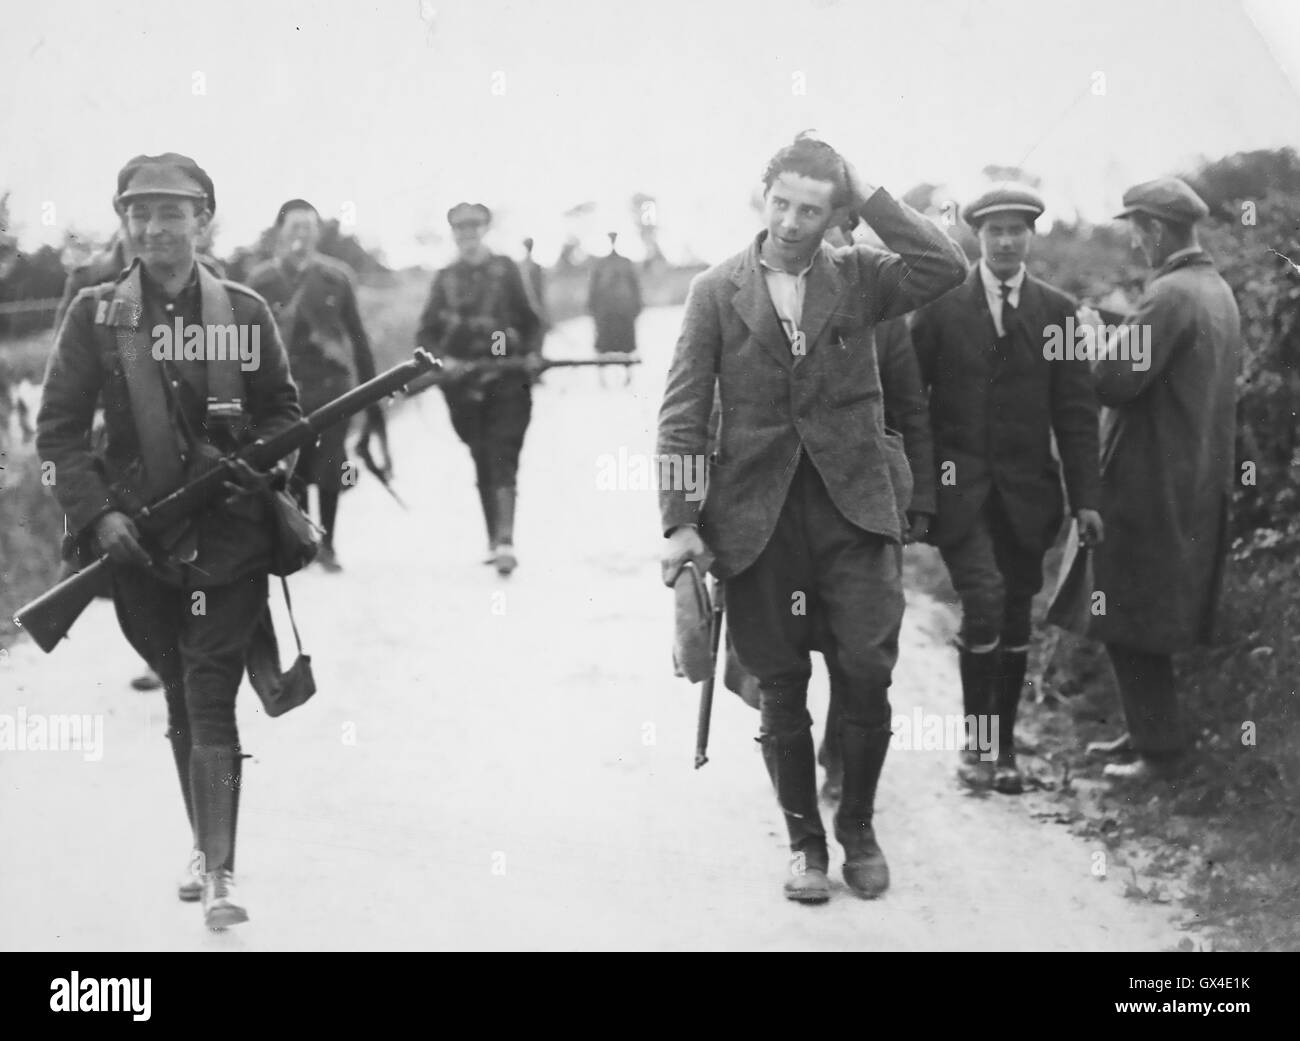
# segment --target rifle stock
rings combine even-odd
[[[259,440],[242,449],[237,455],[255,469],[263,471],[285,456],[313,441],[321,431],[358,413],[399,390],[421,375],[438,370],[437,359],[417,348],[412,360],[398,365],[333,400],[267,440]],[[30,633],[39,647],[48,654],[60,642],[93,598],[109,559],[104,555],[89,566],[61,582],[20,609],[14,616],[15,623]],[[232,468],[227,459],[134,515],[132,519],[143,536],[160,534],[223,493]]]

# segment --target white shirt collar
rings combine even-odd
[[[997,278],[982,257],[978,265],[986,292],[993,296],[1000,297],[1001,293],[1000,286],[1004,280]],[[1026,275],[1026,266],[1022,263],[1015,275],[1005,281],[1011,288],[1011,293],[1013,297],[1017,295]]]

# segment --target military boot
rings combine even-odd
[[[867,899],[875,898],[887,889],[890,879],[888,866],[874,834],[873,819],[876,791],[891,737],[888,725],[868,729],[844,718],[840,730],[840,742],[844,773],[843,794],[835,819],[835,834],[845,851],[844,880],[854,892]]]
[[[187,731],[175,731],[169,728],[167,736],[171,745],[192,836],[194,829],[194,820],[190,778],[190,737]],[[180,879],[177,887],[179,899],[186,902],[198,901],[201,897],[202,887],[201,879],[195,868],[196,858],[193,851],[184,873]]]
[[[492,489],[485,484],[481,483],[477,486],[487,534],[487,554],[481,563],[488,564],[494,564],[496,560],[496,546],[495,495]]]
[[[236,819],[236,791],[240,769],[240,753],[236,747],[194,745],[191,750],[191,777],[197,840],[202,869],[202,900],[205,924],[215,932],[248,920],[247,911],[235,901],[233,871],[234,831]]]
[[[996,650],[983,653],[975,653],[963,648],[959,653],[959,668],[963,698],[963,713],[965,717],[965,746],[961,752],[957,773],[959,781],[967,787],[978,791],[991,787],[994,772],[991,764],[982,754],[977,741],[979,720],[991,714],[998,655]]]
[[[791,872],[783,887],[787,899],[803,903],[822,903],[829,900],[830,892],[827,874],[829,863],[825,832],[818,809],[812,735],[809,729],[805,728],[793,735],[765,735],[759,739],[765,763],[785,819],[791,850]]]
[[[1017,712],[1027,665],[1027,651],[1002,651],[999,671],[994,688],[994,707],[998,724],[997,737],[998,751],[993,783],[994,790],[1004,794],[1021,794],[1024,789],[1024,779],[1017,766],[1014,734]]]
[[[502,487],[495,490],[495,515],[496,519],[494,563],[498,574],[502,576],[509,576],[518,564],[513,547],[513,531],[516,502],[516,490],[512,487]]]

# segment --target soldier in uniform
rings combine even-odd
[[[510,574],[518,564],[513,545],[519,455],[531,415],[531,385],[539,371],[542,324],[530,303],[519,269],[510,258],[492,253],[483,241],[491,220],[491,211],[483,204],[460,203],[447,212],[459,255],[456,261],[436,274],[419,326],[417,343],[443,361],[442,386],[455,432],[470,449],[488,538],[488,559],[502,576]]]
[[[245,671],[245,655],[266,610],[272,534],[265,492],[272,478],[241,464],[230,496],[153,542],[142,542],[130,515],[251,439],[270,437],[301,419],[296,391],[273,317],[262,299],[244,286],[218,279],[195,259],[195,245],[216,208],[212,180],[191,158],[171,153],[133,158],[118,175],[116,200],[136,260],[113,282],[84,289],[72,300],[47,367],[38,421],[37,450],[54,468],[54,492],[67,517],[71,543],[81,555],[108,554],[119,626],[132,646],[163,680],[168,714],[168,732],[202,877],[180,886],[181,899],[202,901],[205,923],[216,930],[248,919],[235,898],[233,868],[242,758],[235,716],[236,695]],[[212,327],[232,327],[258,346],[254,364],[246,369],[243,356],[217,361]],[[199,328],[203,350],[183,360],[158,349],[178,321],[183,329]],[[96,406],[102,399],[106,432],[103,453],[92,452],[90,434]]]
[[[63,294],[56,310],[54,326],[57,331],[72,302],[83,289],[115,281],[135,258],[125,227],[125,217],[106,247],[72,270],[65,281]],[[131,686],[138,691],[153,691],[162,687],[162,680],[150,669],[131,680]],[[219,278],[224,277],[224,269],[216,259],[206,254],[196,253],[196,259]],[[98,414],[93,435],[97,448],[102,449],[103,431],[102,414]],[[72,563],[68,561],[65,566],[71,573]],[[107,585],[102,595],[110,595]]]
[[[997,758],[993,768],[975,746],[975,728],[970,726],[957,774],[965,784],[1016,794],[1024,789],[1015,755],[1014,729],[1031,636],[1031,601],[1042,585],[1042,561],[1064,518],[1060,470],[1083,543],[1097,545],[1104,534],[1098,507],[1097,410],[1087,363],[1047,359],[1044,348],[1050,329],[1064,330],[1077,305],[1066,294],[1028,274],[1025,263],[1042,201],[1032,187],[1004,182],[983,193],[964,210],[964,218],[978,235],[982,257],[962,286],[915,314],[911,332],[929,397],[939,478],[938,509],[929,540],[939,548],[962,604],[959,659],[965,716],[997,719]],[[1052,458],[1052,433],[1059,449],[1060,465]]]
[[[662,578],[670,586],[687,560],[726,581],[730,631],[740,664],[759,680],[761,749],[788,830],[794,870],[783,886],[788,899],[814,904],[829,899],[827,842],[818,807],[813,742],[806,700],[817,611],[844,682],[839,741],[845,776],[834,831],[845,851],[844,880],[860,897],[878,897],[889,885],[888,868],[873,827],[875,793],[890,739],[889,691],[902,613],[901,552],[912,480],[898,436],[886,433],[872,327],[914,309],[960,283],[967,269],[960,249],[932,224],[881,189],[866,188],[846,161],[825,143],[802,135],[772,158],[765,173],[765,228],[744,251],[695,278],[691,289],[659,416],[658,457],[686,461],[703,459],[716,386],[722,419],[703,506],[681,488],[660,489],[661,524],[668,540]],[[865,219],[892,252],[861,246],[836,251],[822,243],[825,231],[853,214]]]
[[[304,199],[293,199],[282,205],[275,220],[278,256],[261,264],[250,273],[247,283],[270,304],[288,352],[303,411],[309,413],[375,376],[375,365],[369,340],[361,322],[352,270],[347,264],[317,251],[322,227],[317,209]],[[317,486],[320,524],[324,533],[318,561],[327,572],[341,571],[334,544],[339,499],[345,484],[347,421],[324,430],[314,445],[300,452],[291,487],[305,512],[308,508],[308,486]],[[383,431],[383,409],[376,404],[366,412],[366,430]]]
[[[610,250],[607,256],[595,260],[588,290],[588,311],[593,316],[596,330],[595,349],[597,353],[619,352],[631,353],[636,351],[635,321],[642,309],[641,286],[635,267],[630,260],[617,252],[617,233],[609,231]],[[631,366],[625,369],[625,386],[630,384],[632,376]],[[604,368],[599,370],[600,383],[604,387]]]

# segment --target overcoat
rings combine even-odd
[[[1227,517],[1235,475],[1236,377],[1240,361],[1240,318],[1233,294],[1208,255],[1201,251],[1172,258],[1154,274],[1129,321],[1130,335],[1149,336],[1149,368],[1136,367],[1131,357],[1098,361],[1094,366],[1097,394],[1103,406],[1101,429],[1101,507],[1106,541],[1093,552],[1094,588],[1105,593],[1104,613],[1092,613],[1089,636],[1155,653],[1171,653],[1210,641],[1228,536]]]

